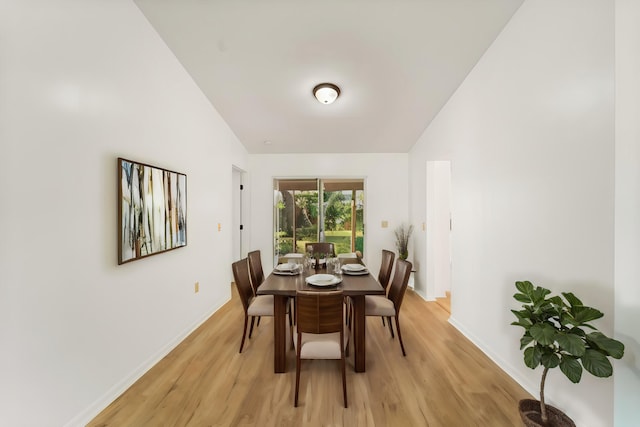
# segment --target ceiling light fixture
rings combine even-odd
[[[323,83],[314,87],[313,92],[314,95],[320,103],[325,104],[330,104],[334,102],[338,97],[340,95],[340,91],[339,87],[331,83]]]

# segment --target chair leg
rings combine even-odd
[[[349,357],[350,352],[349,349],[350,345],[351,329],[349,325],[346,339],[346,345],[344,351],[345,356],[348,357]]]
[[[351,312],[352,308],[351,305],[351,301],[350,297],[345,297],[345,306],[346,310],[345,317],[345,324],[349,326],[350,326],[351,316]]]
[[[248,317],[245,313],[244,320],[244,322],[243,333],[240,348],[239,353],[243,352],[242,351],[245,340],[247,327]]]
[[[260,324],[261,317],[259,315],[257,322],[257,326],[256,324],[257,328]]]
[[[381,315],[381,319],[383,327],[386,326],[385,323],[384,317],[382,316]]]
[[[345,358],[343,353],[341,360],[342,380],[343,391],[344,407],[346,408],[348,407],[347,400],[346,381],[346,377]]]
[[[289,309],[288,313],[289,321],[289,325],[291,328],[294,324],[293,307],[295,305],[289,302]]]
[[[298,406],[299,383],[300,381],[300,367],[301,363],[300,354],[300,350],[301,340],[299,335],[298,337],[298,348],[296,354],[296,381],[295,388],[294,407]]]
[[[252,336],[252,333],[254,326],[255,317],[253,315],[251,318],[251,322],[249,334],[249,338],[253,337]]]
[[[393,327],[391,320],[391,317],[387,317],[387,323],[390,330],[391,335],[392,339],[394,338],[394,334]]]
[[[290,339],[290,349],[294,349],[294,343],[293,330],[293,326],[290,325],[287,329],[288,334]]]
[[[401,335],[398,317],[397,314],[395,317],[397,333],[399,338],[400,343],[403,355],[404,356],[406,357],[406,353],[404,347]]]

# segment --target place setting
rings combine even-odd
[[[365,265],[353,263],[348,263],[350,264],[344,264],[341,268],[341,269],[344,274],[351,275],[365,275],[369,274],[369,272]]]
[[[302,264],[293,263],[287,262],[289,263],[284,263],[277,265],[274,269],[274,274],[281,275],[299,275],[302,271]]]

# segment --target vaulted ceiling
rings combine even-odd
[[[481,57],[524,0],[279,0],[134,0],[141,10],[216,109],[250,153],[367,152],[371,153],[408,152],[413,145]],[[312,95],[313,86],[329,81],[341,87],[341,96],[331,105],[320,104]]]

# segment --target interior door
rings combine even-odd
[[[243,258],[243,214],[243,173],[241,170],[234,167],[232,170],[232,207],[233,211],[232,216],[232,248],[233,260],[235,261]]]

